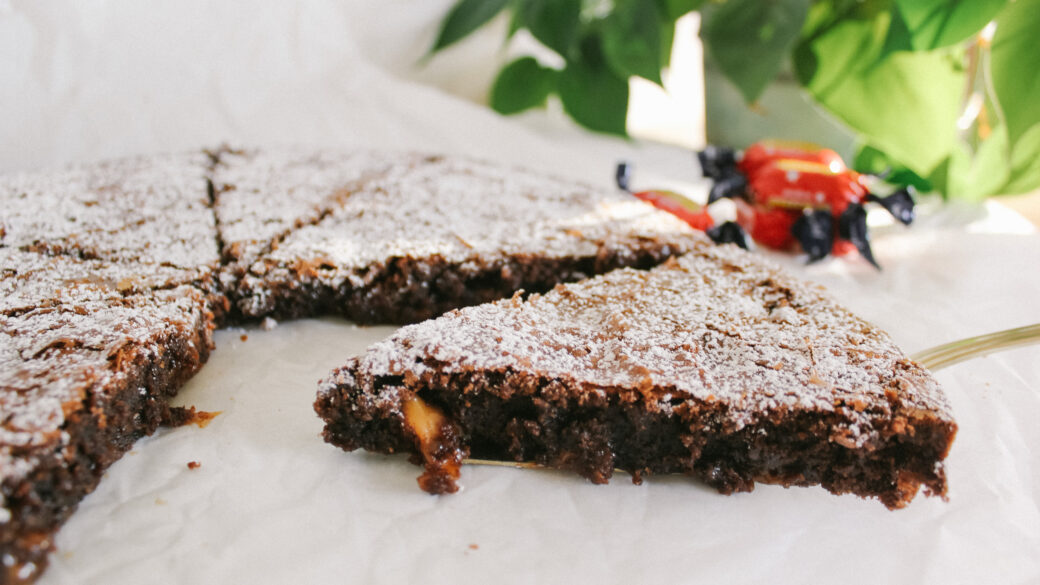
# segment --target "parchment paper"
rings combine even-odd
[[[950,502],[920,498],[904,511],[890,512],[879,503],[813,489],[761,488],[726,498],[685,477],[652,477],[639,487],[618,475],[609,486],[596,486],[568,473],[469,466],[463,469],[462,494],[430,497],[414,484],[419,470],[400,458],[344,453],[320,441],[320,422],[311,409],[317,379],[393,329],[361,328],[334,319],[283,323],[273,330],[228,330],[217,333],[218,349],[205,369],[185,387],[177,401],[222,413],[208,427],[162,430],[117,462],[57,536],[58,551],[41,583],[610,583],[1036,583],[1040,578],[1040,473],[1034,445],[1040,444],[1040,349],[1023,348],[940,371],[961,430],[948,460]],[[461,45],[425,70],[414,67],[451,0],[287,3],[201,0],[177,3],[95,2],[0,2],[0,169],[8,170],[113,156],[175,150],[228,141],[255,145],[290,143],[432,150],[472,154],[609,185],[617,158],[636,160],[639,183],[678,178],[703,195],[689,153],[592,136],[575,129],[554,109],[506,120],[463,98],[504,58],[493,35]],[[993,206],[927,209],[915,227],[879,226],[873,236],[883,273],[860,263],[832,259],[806,268],[797,258],[769,254],[804,276],[825,283],[845,305],[888,330],[908,352],[973,334],[1040,321],[1040,237],[1020,218]]]

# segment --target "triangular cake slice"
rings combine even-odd
[[[223,147],[213,152],[214,164],[212,179],[214,190],[214,208],[225,262],[246,268],[258,260],[261,255],[277,247],[293,230],[315,223],[338,207],[366,180],[385,175],[395,169],[422,163],[424,156],[363,150],[318,150],[288,147],[260,149],[238,149]]]
[[[197,152],[111,160],[70,166],[60,170],[10,174],[0,177],[0,246],[50,254],[178,268],[189,271],[212,271],[219,262],[215,224],[211,208],[207,176],[212,160],[201,151]]]
[[[879,498],[889,508],[903,507],[923,485],[927,494],[946,495],[943,462],[957,429],[944,394],[931,374],[905,356],[883,332],[837,305],[816,287],[788,275],[758,257],[729,246],[715,247],[705,243],[689,254],[648,271],[623,269],[583,282],[559,286],[547,293],[471,307],[402,329],[322,381],[315,409],[326,422],[325,440],[346,449],[412,453],[427,469],[419,484],[432,493],[452,492],[462,457],[534,463],[573,470],[597,483],[607,482],[616,468],[631,472],[636,480],[647,474],[687,473],[726,493],[751,490],[755,481],[789,485],[820,485],[833,492]]]
[[[545,291],[559,282],[575,280],[623,266],[649,267],[690,248],[696,236],[691,228],[667,213],[660,212],[624,193],[598,189],[521,170],[473,160],[434,156],[415,159],[363,184],[317,222],[292,231],[250,265],[232,293],[239,311],[247,318],[288,318],[321,314],[339,314],[358,322],[414,322],[460,307],[510,296],[515,290]]]
[[[208,175],[213,160],[201,151],[144,157],[135,157],[72,165],[59,170],[16,173],[0,176],[0,248],[84,260],[93,279],[110,265],[135,282],[134,287],[166,289],[189,283],[207,292],[212,310],[222,315],[227,301],[217,289],[215,278],[220,260]],[[22,262],[16,266],[23,271],[28,267]]]
[[[193,286],[170,284],[164,279],[183,275],[180,270],[157,268],[155,273],[141,273],[141,264],[86,260],[64,255],[52,257],[0,247],[0,450],[0,582],[28,582],[42,571],[53,542],[53,534],[83,496],[92,491],[109,465],[130,448],[135,440],[154,431],[167,414],[167,400],[204,364],[212,347],[213,314],[207,308],[207,297]]]
[[[88,302],[101,302],[116,301],[134,295],[147,295],[149,291],[171,290],[185,285],[185,271],[181,268],[165,265],[86,259],[65,255],[51,255],[0,247],[0,314],[10,316],[26,313],[35,309]]]

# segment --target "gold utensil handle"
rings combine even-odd
[[[997,332],[952,342],[924,350],[911,355],[911,359],[919,363],[928,369],[934,371],[968,359],[1011,348],[1040,342],[1040,324],[1026,326]]]

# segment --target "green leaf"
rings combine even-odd
[[[523,24],[539,42],[566,58],[569,54],[576,38],[582,4],[580,0],[525,0],[520,9]]]
[[[889,41],[888,36],[892,17],[891,13],[879,13],[863,18],[831,12],[830,4],[821,3],[814,6],[812,17],[818,23],[795,48],[793,64],[797,78],[815,96],[826,96],[831,90],[853,77],[861,75],[884,57],[883,49]]]
[[[786,56],[802,28],[807,16],[809,4],[808,0],[729,0],[712,13],[701,34],[712,61],[726,77],[737,86],[748,103],[754,103],[779,72]]]
[[[510,13],[511,11],[506,37],[507,42],[513,38],[517,32],[526,26],[524,25],[522,12],[523,4],[523,0],[510,0]]]
[[[960,70],[959,55],[949,50],[925,52],[900,52],[882,56],[892,17],[891,12],[879,11],[868,18],[843,18],[832,21],[822,31],[813,31],[797,49],[794,63],[798,76],[815,100],[859,134],[868,142],[922,177],[927,177],[948,156],[956,138],[956,122],[961,104],[964,76]]]
[[[942,194],[944,199],[948,198],[949,169],[951,157],[948,156],[941,161],[925,179],[932,184],[934,190]]]
[[[512,62],[502,69],[491,88],[490,101],[491,107],[498,112],[506,115],[518,113],[527,109],[544,105],[548,96],[555,88],[557,76],[557,70],[541,66],[534,57],[522,57]]]
[[[831,78],[839,79],[854,72],[847,69],[847,65],[854,65],[860,69],[867,69],[894,52],[913,50],[908,29],[897,7],[891,4],[891,0],[837,0],[826,2],[816,2],[811,6],[801,37],[793,50],[793,60],[796,76],[803,85],[808,85],[811,81],[819,85],[828,85]],[[825,37],[831,39],[829,50],[837,50],[841,52],[827,59],[829,66],[822,75],[817,69],[818,65],[813,47]],[[846,36],[845,42],[832,42],[836,36]]]
[[[1040,124],[1037,124],[1021,135],[1015,144],[1011,156],[1011,167],[1009,181],[1001,190],[1000,194],[1013,194],[1029,192],[1040,187]]]
[[[603,21],[603,49],[607,62],[621,79],[636,75],[661,85],[661,20],[655,0],[615,0],[614,9]]]
[[[676,26],[672,20],[667,19],[663,19],[660,26],[660,43],[659,66],[662,70],[670,66]]]
[[[990,64],[994,90],[1007,126],[1009,143],[1014,147],[1023,135],[1040,121],[1040,75],[1037,68],[1040,63],[1040,0],[1016,0],[999,14],[997,29],[992,42]]]
[[[558,92],[565,111],[578,123],[592,130],[626,137],[626,121],[629,92],[628,81],[616,75],[605,61],[599,39],[593,35],[581,40],[580,51],[574,59],[568,61],[558,80]]]
[[[434,53],[464,38],[489,21],[500,12],[508,4],[510,0],[459,0],[454,6],[442,22],[438,36],[429,54]]]
[[[1007,0],[895,0],[895,5],[899,10],[909,30],[914,50],[928,50],[960,43],[980,31],[1007,4]]]
[[[885,175],[884,181],[890,184],[902,186],[911,185],[922,192],[930,192],[935,188],[929,180],[918,175],[904,165],[892,159],[879,150],[865,143],[860,146],[853,160],[852,167],[860,173],[876,175]]]
[[[659,7],[664,17],[669,20],[673,21],[688,13],[699,9],[705,0],[659,0]]]
[[[973,154],[964,141],[958,141],[951,153],[948,191],[951,198],[979,201],[987,196],[999,193],[1010,177],[1010,158],[1006,130],[1002,127],[993,130],[987,139],[983,140]]]
[[[912,34],[899,9],[897,5],[893,5],[891,11],[891,18],[879,58],[882,58],[892,53],[902,51],[910,51],[914,49],[913,45]]]

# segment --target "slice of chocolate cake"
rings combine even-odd
[[[142,264],[141,274],[160,270],[170,276],[170,269],[178,269],[182,272],[170,282],[199,284],[212,291],[212,276],[220,259],[207,175],[211,164],[211,158],[200,152],[122,159],[72,166],[57,171],[11,174],[0,177],[0,247],[113,262]]]
[[[212,178],[214,189],[214,209],[218,223],[224,260],[247,268],[263,254],[276,247],[293,230],[315,223],[341,205],[362,182],[419,162],[424,158],[417,155],[394,154],[365,151],[312,150],[287,148],[275,149],[233,149],[225,147],[211,154],[215,161]]]
[[[537,291],[623,266],[649,267],[690,248],[694,240],[693,230],[670,215],[653,209],[625,194],[606,192],[528,172],[470,160],[430,157],[409,163],[364,183],[318,221],[290,232],[247,268],[231,294],[238,309],[246,318],[289,318],[322,314],[339,314],[358,322],[416,322],[454,308],[506,297],[520,289]]]
[[[168,411],[167,400],[207,360],[212,344],[213,319],[204,294],[190,285],[151,289],[148,280],[163,274],[141,275],[138,265],[118,265],[0,249],[3,266],[0,306],[0,583],[30,582],[42,569],[52,545],[52,535],[85,495],[93,490],[106,468],[142,436],[153,432]]]
[[[822,486],[831,491],[878,498],[891,509],[905,506],[923,485],[927,494],[944,496],[946,489],[943,461],[956,431],[945,397],[931,374],[907,358],[883,332],[839,307],[821,291],[732,246],[713,247],[705,243],[691,253],[649,271],[622,269],[581,283],[558,286],[549,293],[471,307],[402,329],[322,381],[315,409],[326,422],[325,440],[348,450],[361,448],[382,453],[408,452],[427,468],[419,484],[430,493],[453,492],[463,457],[521,462],[571,469],[597,483],[606,483],[616,468],[630,472],[637,481],[647,474],[680,473],[694,475],[724,493],[751,490],[755,482]]]
[[[55,256],[9,248],[0,248],[0,314],[11,316],[39,308],[81,303],[88,301],[110,301],[155,290],[168,290],[183,285],[186,273],[183,269],[171,266],[99,260],[83,260],[72,256],[60,255]]]

